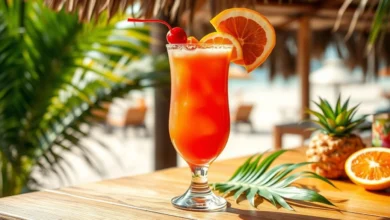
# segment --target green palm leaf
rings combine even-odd
[[[279,205],[290,210],[294,210],[285,199],[296,200],[321,203],[334,206],[329,200],[315,191],[309,189],[299,188],[291,185],[296,181],[303,178],[311,178],[320,180],[336,188],[329,180],[311,171],[304,171],[292,173],[298,168],[310,164],[310,162],[304,162],[295,164],[289,163],[285,164],[281,164],[270,169],[270,165],[281,155],[287,151],[285,150],[279,150],[262,159],[264,155],[253,156],[249,158],[239,167],[228,181],[210,184],[214,189],[220,192],[225,196],[234,191],[234,199],[237,200],[240,195],[245,194],[250,204],[254,207],[255,201],[255,196],[257,195],[262,197],[269,201],[276,206]]]
[[[390,1],[389,1],[383,0],[385,1],[379,1],[379,3],[376,10],[374,19],[373,20],[371,29],[369,37],[369,42],[368,49],[371,50],[381,32],[385,33],[386,32],[388,27],[387,26],[389,20],[390,10]]]
[[[64,181],[69,181],[69,175],[64,167],[71,163],[61,156],[62,152],[72,153],[76,149],[83,159],[100,174],[99,164],[91,151],[80,144],[80,139],[88,135],[79,127],[89,123],[88,118],[92,118],[91,109],[98,108],[101,103],[124,95],[133,89],[142,88],[141,81],[152,76],[145,74],[136,74],[127,67],[131,63],[141,58],[148,50],[151,38],[147,27],[119,27],[116,23],[125,17],[113,17],[109,23],[104,13],[96,22],[89,24],[79,23],[77,15],[68,14],[63,11],[55,12],[44,6],[42,1],[24,1],[9,0],[0,2],[0,145],[0,196],[13,195],[29,187],[28,182],[40,183],[32,176],[33,168],[53,172]]]

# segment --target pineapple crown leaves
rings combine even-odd
[[[337,100],[336,106],[333,109],[327,100],[320,98],[320,102],[313,102],[321,111],[320,113],[309,108],[306,112],[316,117],[316,120],[309,120],[312,122],[320,126],[318,129],[322,131],[322,132],[331,136],[344,136],[348,135],[355,130],[358,126],[364,122],[367,115],[364,115],[356,119],[354,117],[357,111],[360,104],[357,105],[351,108],[348,108],[350,97],[342,104],[340,95]]]
[[[245,193],[250,205],[255,206],[255,196],[257,195],[266,199],[272,203],[275,206],[279,205],[289,210],[294,210],[287,202],[285,199],[296,200],[321,203],[334,206],[328,199],[313,190],[292,186],[295,181],[304,178],[309,178],[318,179],[327,183],[336,188],[329,180],[311,171],[303,171],[292,173],[295,170],[300,167],[310,164],[312,162],[304,162],[295,164],[291,163],[281,164],[269,169],[274,160],[287,151],[285,150],[279,150],[262,159],[263,154],[256,156],[255,155],[249,158],[236,170],[231,178],[225,182],[219,182],[211,184],[212,188],[220,192],[225,196],[234,191],[234,199],[237,201],[241,194]]]

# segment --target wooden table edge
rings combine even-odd
[[[95,199],[88,196],[83,196],[60,190],[68,187],[63,188],[42,190],[41,192],[45,192],[53,194],[60,194],[66,196],[75,197],[84,200],[95,201],[93,202],[109,204],[113,206],[119,206],[145,212],[152,213],[160,215],[167,217],[171,216],[172,217],[187,219],[194,219],[176,214],[171,214],[166,212],[156,211],[137,205],[129,205],[124,203],[107,201],[99,199]],[[342,213],[346,213],[379,218],[382,219],[390,219],[390,217],[383,214],[378,214],[366,213],[358,211],[348,210],[344,210],[336,206],[336,210]],[[98,182],[110,181],[124,178],[139,177],[151,175],[158,173],[168,172],[171,170],[186,169],[186,167],[174,167],[146,174],[143,174],[118,178],[109,179],[100,181]],[[0,210],[0,220],[4,215],[4,218],[9,219],[27,219],[16,214],[11,214]],[[249,156],[241,156],[243,157],[232,158],[215,162],[216,163],[229,163],[229,161],[240,160],[244,160]],[[289,150],[297,152],[306,149],[301,147],[295,149]],[[316,217],[312,216],[314,218]]]
[[[21,216],[17,216],[19,215],[9,213],[2,211],[0,211],[0,218],[1,220],[4,219],[8,219],[6,220],[12,219],[10,220],[15,219],[21,220],[20,219],[24,220],[27,219]]]
[[[76,198],[83,200],[93,201],[94,202],[101,203],[114,206],[118,206],[136,210],[139,211],[147,213],[151,213],[160,215],[167,217],[173,217],[183,219],[194,220],[197,218],[191,218],[180,215],[171,214],[163,212],[155,211],[141,207],[119,203],[101,200],[90,198],[85,196],[81,196],[66,192],[60,191],[57,189],[53,189],[55,190],[43,190],[38,192],[43,192],[60,195]],[[340,210],[334,209],[342,213],[356,214],[359,215],[373,217],[377,217],[381,219],[389,219],[390,216],[386,216],[370,214],[345,210]],[[31,218],[27,218],[17,215],[18,214],[13,214],[2,211],[0,211],[0,219],[17,219],[28,220]],[[310,216],[314,218],[315,220],[316,216]],[[256,216],[252,216],[253,218],[258,217]],[[295,213],[296,214],[300,215],[298,214],[300,213]]]
[[[137,210],[139,211],[150,212],[155,214],[159,214],[167,216],[176,217],[186,219],[194,219],[192,218],[184,217],[179,215],[175,215],[163,212],[154,211],[152,210],[137,206],[124,204],[101,200],[90,198],[86,196],[82,196],[74,194],[67,192],[60,191],[60,189],[55,189],[51,190],[42,190],[42,192],[44,192],[63,195],[65,196],[74,197],[79,199],[93,201],[111,205],[115,206],[119,206]],[[331,206],[332,210],[337,211],[342,213],[346,213],[362,215],[366,216],[382,218],[386,219],[390,219],[390,216],[380,215],[361,212],[352,211],[340,209],[339,207],[335,206],[334,209]],[[175,168],[167,168],[169,169],[159,170],[162,171],[170,169],[177,169]],[[315,215],[311,217],[315,218]],[[136,176],[140,176],[142,175],[138,175]],[[1,215],[1,210],[0,213]],[[257,216],[252,216],[255,217]]]

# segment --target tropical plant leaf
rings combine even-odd
[[[349,116],[349,121],[353,121],[352,120],[357,112],[357,108],[358,108],[360,104],[357,105],[347,112],[347,113]]]
[[[94,24],[80,23],[76,14],[68,14],[63,11],[55,12],[44,6],[42,0],[34,1],[0,1],[0,165],[0,197],[19,193],[30,182],[38,183],[31,174],[35,166],[56,174],[64,181],[70,177],[63,165],[70,162],[61,156],[61,152],[71,153],[77,151],[86,162],[99,173],[102,173],[95,155],[86,147],[80,145],[80,140],[88,134],[79,128],[92,116],[91,110],[97,108],[101,103],[126,94],[131,90],[142,88],[141,81],[151,76],[146,74],[136,74],[128,67],[130,63],[136,61],[148,51],[151,38],[148,27],[124,27],[117,24],[123,17],[119,15],[108,22],[106,13],[102,13]]]
[[[337,123],[335,124],[345,124],[342,122],[346,122],[345,121],[347,117],[346,118],[347,112],[345,111],[343,112],[342,112],[339,114],[338,115],[336,118],[335,122]]]
[[[371,49],[376,41],[381,31],[387,31],[388,17],[386,20],[385,18],[390,12],[390,1],[383,0],[385,1],[379,1],[376,11],[369,37],[369,41],[368,50],[372,50]],[[385,26],[385,28],[382,27]]]
[[[292,187],[288,187],[281,189],[271,189],[272,192],[283,195],[285,199],[299,200],[303,201],[318,202],[325,204],[335,206],[330,201],[318,193],[316,191],[302,188],[294,187],[290,186]]]
[[[338,115],[342,112],[341,103],[340,105],[341,99],[341,95],[339,94],[336,104],[336,115]]]
[[[328,118],[333,119],[331,120],[335,120],[335,112],[333,111],[331,106],[327,100],[320,98],[320,103],[321,109],[327,117]]]
[[[350,100],[350,96],[345,102],[342,107],[341,110],[341,112],[343,112],[347,110],[348,109],[348,105]]]
[[[321,123],[322,123],[326,124],[326,120],[325,116],[321,115],[320,113],[310,109],[308,109],[307,112],[308,113],[313,115],[317,117]]]
[[[312,120],[310,119],[309,121],[314,123],[318,125],[319,125],[321,130],[326,131],[332,130],[331,127],[330,129],[326,123],[319,122],[321,121]],[[318,128],[317,128],[313,128],[311,129],[318,130]]]
[[[304,178],[308,178],[317,179],[326,183],[336,188],[334,184],[324,177],[310,171],[303,171],[292,173],[298,168],[309,164],[312,162],[305,162],[293,164],[292,163],[282,164],[269,169],[271,164],[281,155],[287,151],[285,150],[281,150],[274,152],[263,159],[263,155],[253,156],[249,158],[236,170],[231,178],[225,182],[219,182],[211,184],[214,190],[221,192],[225,196],[234,191],[234,199],[237,200],[244,193],[250,204],[253,206],[255,205],[255,196],[257,195],[269,201],[275,206],[279,205],[289,210],[293,210],[286,200],[287,199],[321,203],[334,206],[329,200],[315,191],[297,187],[291,185],[298,180]]]
[[[309,109],[306,111],[310,114],[318,118],[318,120],[308,120],[320,126],[319,128],[315,128],[328,135],[333,136],[344,136],[348,135],[359,125],[364,122],[367,115],[363,115],[360,119],[354,121],[354,117],[358,110],[359,104],[349,109],[348,110],[348,106],[350,98],[349,98],[341,105],[341,95],[339,95],[336,104],[333,109],[327,100],[320,98],[320,103],[313,102],[321,109],[322,114],[319,112]],[[358,124],[354,122],[359,121]]]
[[[371,22],[371,28],[368,39],[366,47],[368,52],[372,52],[374,46],[377,42],[380,35],[384,36],[388,30],[388,24],[390,16],[390,1],[385,0],[379,1],[375,1],[362,0],[358,1],[358,7],[356,8],[347,33],[344,40],[348,40],[351,36],[357,25],[358,21],[361,16],[365,11],[370,12],[375,9],[375,15]],[[351,0],[345,0],[343,4],[339,10],[333,31],[337,31],[339,29],[342,19],[342,17],[347,10],[348,7],[355,1]],[[383,46],[383,41],[379,42],[379,46]],[[366,7],[367,3],[370,6]]]

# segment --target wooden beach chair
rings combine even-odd
[[[103,102],[101,105],[102,108],[96,109],[91,109],[91,113],[93,117],[89,120],[91,120],[91,122],[95,122],[104,123],[107,121],[109,109],[111,105],[111,103],[109,102]]]
[[[140,106],[136,107],[132,107],[127,109],[126,113],[124,118],[120,120],[111,119],[109,118],[106,123],[110,126],[123,128],[124,135],[125,134],[126,134],[129,127],[132,127],[138,131],[140,129],[144,130],[144,137],[149,136],[149,132],[147,128],[145,123],[145,119],[147,111],[147,107],[145,106]]]
[[[238,125],[241,124],[247,124],[250,126],[250,130],[253,134],[254,130],[254,128],[252,122],[250,118],[251,113],[253,109],[253,104],[240,104],[237,108],[236,110],[231,117],[231,119],[233,126],[234,131],[239,132]]]

